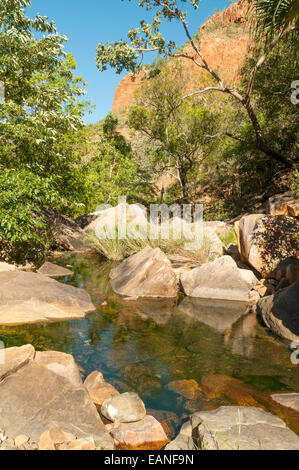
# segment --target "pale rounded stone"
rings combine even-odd
[[[134,422],[142,420],[146,414],[146,410],[144,404],[140,398],[136,393],[128,392],[105,400],[102,406],[101,411],[104,417],[113,422],[117,422],[126,423]]]

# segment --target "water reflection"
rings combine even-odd
[[[62,265],[72,265],[75,275],[64,281],[76,286],[83,287],[90,293],[97,308],[96,312],[89,315],[83,320],[43,325],[31,325],[20,327],[0,327],[0,339],[7,347],[31,343],[39,350],[54,349],[73,354],[84,376],[95,370],[102,371],[107,380],[121,391],[135,390],[142,396],[148,409],[174,413],[181,419],[186,412],[215,407],[218,403],[199,394],[195,400],[189,400],[167,387],[169,383],[178,380],[195,380],[200,385],[203,377],[215,374],[222,374],[242,380],[265,392],[299,391],[298,366],[292,365],[288,348],[266,332],[253,315],[246,315],[246,305],[182,299],[174,301],[125,301],[113,294],[108,281],[109,272],[113,264],[104,262],[95,257],[73,256],[58,261]]]

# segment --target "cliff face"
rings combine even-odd
[[[249,36],[245,17],[247,12],[248,4],[247,0],[239,0],[237,3],[233,4],[223,12],[217,13],[200,28],[197,36],[201,44],[201,50],[209,65],[214,69],[220,72],[221,77],[229,84],[235,83],[240,77],[240,69],[248,51],[249,41]],[[121,80],[116,90],[112,110],[113,112],[117,113],[124,110],[134,102],[134,93],[139,86],[145,73],[140,73],[133,82],[131,73]],[[185,59],[182,61],[192,75],[192,81],[190,88],[200,84],[201,74],[207,74],[189,60]],[[190,46],[186,46],[185,52],[191,52]]]

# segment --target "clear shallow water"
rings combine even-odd
[[[138,392],[149,409],[170,411],[179,424],[184,415],[199,409],[214,407],[202,397],[190,399],[169,390],[168,385],[171,381],[195,379],[200,385],[202,377],[215,374],[222,374],[237,378],[265,392],[299,391],[299,366],[291,365],[290,350],[258,323],[252,314],[244,316],[246,304],[209,301],[191,301],[182,297],[174,301],[124,301],[112,292],[108,276],[112,265],[97,258],[80,255],[56,259],[57,264],[73,266],[74,276],[60,281],[88,290],[97,308],[96,312],[88,315],[82,320],[41,325],[30,325],[18,327],[0,327],[0,339],[8,347],[31,343],[38,350],[51,349],[73,354],[82,371],[84,377],[94,370],[100,370],[108,381],[122,392],[130,390]]]

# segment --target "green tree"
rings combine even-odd
[[[58,34],[54,23],[38,15],[31,19],[27,14],[27,9],[31,4],[29,0],[2,0],[0,11],[0,82],[4,84],[5,102],[0,104],[0,169],[1,175],[0,196],[2,206],[0,232],[0,250],[12,244],[17,252],[22,245],[21,239],[26,240],[26,247],[31,239],[33,251],[35,229],[39,247],[46,244],[46,236],[40,236],[41,226],[44,222],[37,207],[49,207],[49,201],[62,211],[73,214],[81,210],[86,187],[80,167],[81,157],[78,151],[78,132],[83,126],[82,117],[86,110],[86,104],[81,99],[85,92],[83,79],[73,74],[76,64],[72,56],[64,52],[63,47],[66,37]],[[8,188],[2,175],[8,176]],[[28,254],[27,247],[23,254]],[[18,216],[16,210],[21,210]]]
[[[139,28],[131,29],[128,34],[128,40],[98,45],[96,62],[100,71],[106,70],[108,64],[119,73],[125,70],[135,73],[140,70],[145,53],[156,51],[161,56],[165,58],[183,58],[191,61],[198,67],[207,73],[213,79],[213,85],[204,88],[202,87],[186,95],[185,99],[192,96],[199,96],[211,91],[227,95],[241,107],[245,110],[247,117],[254,131],[254,140],[248,144],[287,167],[297,167],[289,155],[279,152],[274,145],[270,145],[263,132],[258,112],[255,108],[252,98],[253,87],[256,75],[266,61],[270,53],[277,45],[281,39],[295,30],[295,26],[291,25],[273,38],[254,66],[249,77],[246,89],[243,93],[237,89],[225,84],[219,72],[211,68],[201,49],[200,42],[192,37],[187,21],[187,15],[182,9],[187,0],[139,0],[138,5],[154,12],[154,17],[151,25],[142,20]],[[190,48],[183,51],[177,50],[174,40],[167,42],[160,31],[161,23],[163,19],[171,21],[178,21],[184,29]],[[241,140],[240,135],[226,131],[217,132],[214,137],[227,136],[236,140]],[[200,0],[188,0],[196,10]]]
[[[152,189],[149,180],[149,175],[140,168],[132,152],[131,146],[122,135],[117,132],[118,118],[111,113],[109,113],[104,122],[97,126],[96,135],[96,140],[90,156],[83,170],[88,186],[92,192],[92,198],[90,202],[90,210],[96,210],[97,206],[101,204],[117,204],[120,196],[127,196],[128,202],[139,201],[145,203],[147,199],[152,193]]]
[[[180,63],[176,62],[170,67],[160,63],[159,68],[159,73],[149,74],[149,78],[143,82],[136,99],[136,103],[130,110],[128,123],[130,127],[138,131],[147,138],[148,148],[151,153],[151,161],[157,173],[167,173],[178,181],[183,202],[188,202],[190,198],[190,183],[194,178],[194,174],[204,158],[203,146],[206,142],[206,135],[215,132],[216,113],[212,114],[208,106],[203,103],[199,104],[196,97],[187,101],[183,99],[190,77]]]

